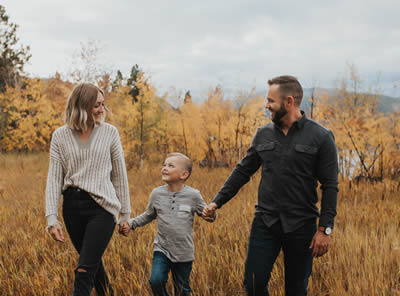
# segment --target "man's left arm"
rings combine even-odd
[[[328,251],[330,241],[330,237],[321,230],[327,227],[333,228],[334,224],[334,219],[336,215],[337,200],[338,194],[338,160],[336,147],[333,133],[329,132],[324,138],[318,153],[317,164],[317,176],[318,180],[321,184],[322,193],[321,202],[321,210],[318,229],[312,241],[310,248],[313,248],[313,256],[317,257],[322,256]]]
[[[337,200],[338,194],[338,159],[334,136],[332,132],[329,132],[325,137],[319,150],[317,162],[317,173],[318,181],[320,182],[322,191],[321,204],[321,210],[319,222],[319,226],[334,228],[334,219],[336,215]]]

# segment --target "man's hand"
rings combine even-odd
[[[58,223],[52,226],[48,229],[48,232],[54,240],[61,242],[65,242],[65,239],[64,234],[62,228],[62,226]]]
[[[211,202],[210,204],[203,209],[202,216],[205,220],[212,221],[214,220],[216,215],[217,205],[215,202]]]
[[[129,222],[123,222],[123,223],[119,225],[119,234],[123,235],[124,236],[128,236],[128,235],[130,231],[130,227],[128,223]]]
[[[310,246],[313,250],[312,256],[314,257],[318,257],[322,256],[326,253],[327,253],[329,248],[330,242],[330,236],[326,235],[318,229],[313,238]]]

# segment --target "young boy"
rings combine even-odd
[[[191,290],[189,283],[189,279],[194,258],[193,226],[194,214],[202,216],[202,211],[207,206],[199,191],[183,184],[191,176],[192,166],[192,162],[188,157],[180,153],[171,153],[167,157],[163,164],[161,172],[163,181],[167,184],[156,188],[152,191],[146,211],[135,218],[129,220],[129,224],[132,229],[143,226],[156,219],[158,224],[157,233],[154,242],[154,250],[151,274],[149,282],[154,295],[168,295],[166,288],[169,272],[171,270],[174,284],[175,295],[190,295]],[[129,231],[129,226],[125,226],[122,231],[126,236]],[[210,222],[215,221],[215,216],[210,219],[204,219]]]

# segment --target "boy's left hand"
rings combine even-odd
[[[216,216],[212,217],[207,217],[209,216],[204,217],[204,215],[202,218],[207,221],[212,222],[216,219]]]
[[[216,213],[215,211],[206,215],[204,214],[204,210],[201,216],[203,219],[209,222],[214,222],[216,219]]]
[[[129,226],[128,222],[125,222],[119,225],[119,234],[123,235],[124,236],[128,236],[130,230],[130,226]]]
[[[217,204],[215,202],[211,202],[210,204],[203,209],[203,211],[202,215],[205,220],[210,221],[214,221],[216,216]]]

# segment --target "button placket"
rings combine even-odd
[[[174,210],[175,206],[175,199],[176,195],[175,192],[172,196],[172,204],[171,209]]]

